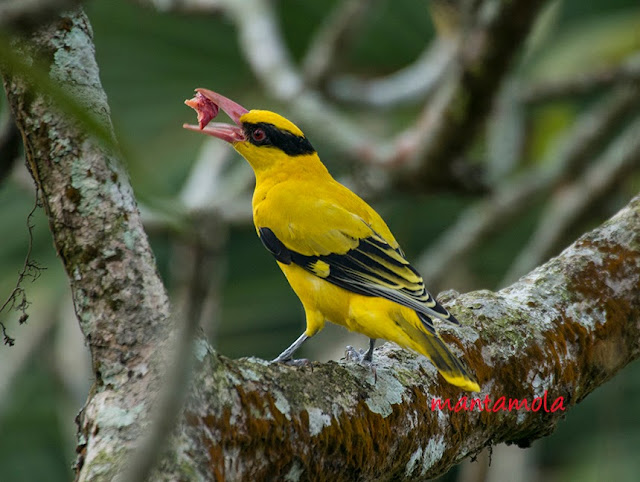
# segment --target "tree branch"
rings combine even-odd
[[[193,349],[197,360],[192,391],[152,480],[258,480],[268,478],[299,480],[322,476],[332,480],[421,480],[441,474],[450,466],[488,445],[504,442],[526,445],[552,431],[565,412],[504,411],[500,412],[430,411],[433,396],[456,399],[464,394],[441,379],[432,365],[424,358],[386,344],[375,353],[377,377],[359,365],[331,362],[304,368],[275,365],[256,359],[230,360],[213,352],[203,340],[197,340]],[[131,190],[115,156],[57,110],[39,90],[20,77],[5,72],[5,84],[14,115],[25,140],[28,162],[42,195],[56,246],[69,276],[78,318],[92,353],[96,382],[79,420],[78,480],[112,480],[124,472],[132,451],[149,426],[149,410],[161,383],[162,363],[154,355],[168,352],[172,341],[167,299],[157,274]],[[464,324],[458,331],[446,330],[444,336],[475,372],[483,389],[480,398],[533,398],[547,392],[550,401],[562,396],[565,408],[572,407],[640,354],[640,198],[636,198],[613,218],[510,287],[496,293],[485,291],[441,297]],[[98,80],[88,23],[82,14],[73,14],[39,33],[31,42],[34,49],[59,52],[50,61],[50,75],[59,82],[69,81],[88,110],[101,112],[108,122],[108,108]]]
[[[376,351],[377,380],[363,367],[339,363],[315,364],[311,370],[269,365],[257,359],[231,360],[211,354],[203,356],[195,391],[186,409],[182,443],[196,440],[209,449],[200,459],[213,474],[223,474],[229,480],[256,480],[267,475],[283,477],[296,473],[304,479],[320,473],[334,480],[393,480],[404,476],[410,480],[435,477],[466,456],[476,453],[485,446],[505,442],[525,445],[552,432],[564,413],[510,412],[431,412],[432,397],[457,398],[463,394],[440,379],[428,361],[388,345]],[[609,222],[581,238],[559,256],[510,287],[497,293],[482,291],[445,299],[459,318],[466,321],[460,337],[465,359],[473,366],[483,388],[480,399],[487,395],[494,401],[502,396],[531,399],[548,391],[549,398],[564,397],[565,408],[573,406],[640,354],[640,300],[636,294],[640,276],[640,198],[635,199]]]
[[[0,26],[20,30],[29,30],[50,20],[56,16],[60,11],[73,8],[79,4],[82,0],[6,0],[0,3]]]
[[[303,76],[307,85],[313,87],[321,86],[340,63],[348,49],[346,48],[353,39],[363,16],[370,8],[374,0],[348,0],[338,5],[324,21],[317,33],[315,34],[303,60],[302,65]]]
[[[457,47],[456,42],[449,39],[437,39],[425,49],[413,63],[384,77],[373,79],[361,79],[352,75],[343,75],[331,80],[328,87],[332,96],[343,102],[357,103],[376,108],[389,108],[401,103],[408,104],[415,102],[419,102],[435,89],[445,74]]]
[[[599,89],[609,88],[616,85],[634,84],[640,83],[640,55],[636,53],[632,55],[619,65],[600,69],[564,79],[558,79],[531,85],[524,89],[520,96],[522,103],[532,104],[551,101],[559,99],[565,99],[570,96],[587,95]]]
[[[529,242],[523,249],[505,275],[506,283],[510,283],[552,255],[569,229],[575,226],[578,220],[584,219],[586,213],[604,201],[614,188],[619,187],[634,168],[640,167],[640,118],[638,118],[615,139],[604,154],[576,180],[558,190],[549,204],[540,217],[541,221]]]
[[[474,139],[474,135],[482,125],[491,106],[494,97],[535,20],[540,9],[544,4],[544,0],[535,0],[527,2],[515,1],[483,2],[471,26],[462,39],[462,46],[458,53],[456,67],[451,76],[444,79],[434,101],[428,104],[413,127],[397,139],[410,155],[403,160],[403,169],[396,174],[400,182],[410,186],[419,186],[423,184],[433,184],[434,179],[455,179],[449,172],[453,160],[458,159]]]
[[[327,87],[332,96],[344,102],[352,103],[357,102],[371,107],[386,108],[403,103],[417,102],[427,97],[431,91],[439,85],[459,47],[462,19],[474,9],[470,2],[442,0],[432,0],[427,3],[437,34],[436,39],[428,45],[413,63],[397,71],[379,78],[365,79],[352,75],[335,76]]]
[[[78,452],[79,480],[88,480],[108,472],[113,460],[126,458],[147,425],[148,415],[164,371],[161,358],[171,347],[168,300],[157,271],[128,180],[115,152],[109,150],[79,123],[61,112],[41,83],[35,81],[21,70],[4,70],[3,76],[9,102],[24,141],[28,167],[41,193],[43,205],[48,216],[55,246],[70,280],[75,311],[92,356],[95,381],[91,396],[79,419],[80,438]],[[89,23],[84,14],[78,12],[65,15],[36,32],[21,47],[20,55],[32,64],[46,66],[49,80],[77,101],[104,132],[112,133],[106,96],[100,84]],[[110,463],[103,459],[108,452]],[[110,445],[117,439],[117,447]]]

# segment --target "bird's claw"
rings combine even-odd
[[[344,358],[347,361],[353,361],[362,364],[365,362],[364,358],[364,354],[365,354],[364,350],[359,350],[359,351],[352,346],[348,344],[345,349],[345,353]]]
[[[347,345],[345,349],[345,353],[344,360],[349,361],[355,362],[361,365],[370,369],[374,376],[374,382],[377,382],[377,372],[372,360],[367,359],[366,354],[368,353],[364,350],[358,350],[351,346],[352,345]]]

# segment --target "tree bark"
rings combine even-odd
[[[300,368],[270,363],[255,358],[231,360],[216,353],[200,338],[192,349],[197,362],[188,399],[151,480],[421,480],[443,474],[450,466],[490,445],[505,442],[524,446],[552,432],[566,411],[488,410],[479,411],[431,410],[434,397],[456,401],[467,394],[446,383],[426,359],[388,344],[375,351],[376,374],[357,364],[332,362]],[[29,167],[41,194],[57,250],[69,276],[78,320],[91,350],[96,380],[78,420],[79,429],[77,480],[113,480],[123,473],[137,444],[152,422],[149,416],[163,381],[165,361],[174,329],[166,294],[158,275],[129,183],[116,154],[61,112],[48,96],[22,76],[5,69],[4,80],[10,103],[25,143]],[[463,324],[460,329],[444,331],[445,339],[477,375],[483,390],[477,397],[499,403],[501,397],[533,400],[547,393],[549,407],[562,396],[563,407],[568,410],[640,354],[640,198],[636,198],[609,221],[583,236],[558,256],[500,292],[480,291],[460,295],[450,292],[441,298]],[[110,130],[107,99],[100,85],[88,21],[82,12],[73,12],[35,34],[22,53],[27,57],[43,56],[49,75]]]
[[[24,66],[4,66],[3,75],[6,92],[24,143],[28,167],[39,191],[49,222],[55,247],[68,275],[78,321],[91,352],[95,381],[87,403],[79,417],[78,480],[113,480],[108,475],[118,468],[118,462],[134,445],[141,432],[163,372],[161,361],[155,355],[164,348],[170,338],[171,327],[168,322],[169,306],[167,295],[159,276],[126,173],[121,166],[118,154],[62,112],[52,98],[76,102],[92,116],[96,126],[113,136],[107,99],[100,83],[89,21],[82,12],[77,11],[60,17],[53,23],[32,34],[30,39],[14,45],[27,66],[33,61],[46,68],[49,78],[59,89],[43,93],[42,86],[22,74]]]

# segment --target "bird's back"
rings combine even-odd
[[[306,255],[323,255],[331,253],[343,253],[358,245],[357,240],[368,237],[375,233],[385,239],[393,248],[397,248],[398,244],[383,219],[361,198],[327,174],[320,179],[294,177],[266,186],[257,185],[254,196],[253,211],[256,228],[269,227],[288,248]]]

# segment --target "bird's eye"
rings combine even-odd
[[[259,129],[255,129],[252,133],[252,137],[254,141],[259,142],[263,141],[266,137],[264,130],[257,128]]]

